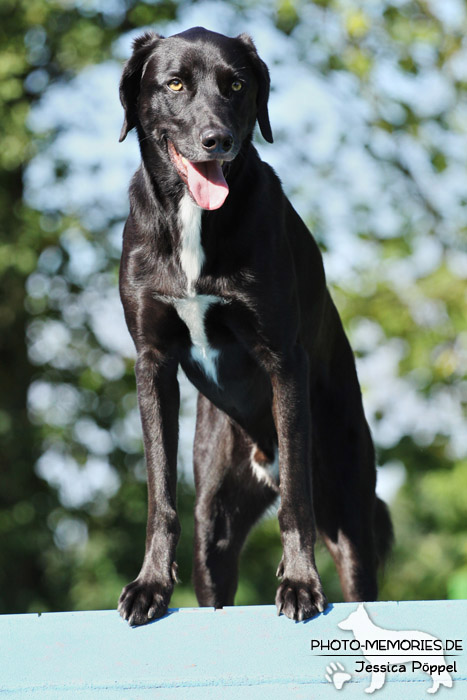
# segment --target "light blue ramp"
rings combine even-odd
[[[364,691],[370,686],[371,672],[357,670],[370,661],[363,656],[353,631],[340,629],[337,625],[358,609],[357,604],[336,604],[315,619],[298,624],[277,615],[274,606],[232,607],[217,611],[208,608],[172,610],[166,617],[141,628],[130,628],[115,611],[11,615],[0,616],[0,698],[51,700],[146,700],[150,698],[173,700],[340,700],[371,697]],[[441,686],[434,696],[446,700],[467,700],[467,601],[369,603],[364,606],[370,620],[373,650],[391,640],[399,645],[396,659],[398,668],[403,662],[407,669],[383,675],[384,685],[372,695],[379,700],[406,700],[428,698],[427,691],[433,687],[432,677],[421,669],[412,670],[411,661],[432,663],[448,665],[449,672],[441,671],[441,678],[452,680],[452,687]],[[433,645],[432,637],[442,641],[443,651],[413,650],[413,637],[415,631],[418,644]]]

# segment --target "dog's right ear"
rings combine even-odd
[[[273,143],[273,137],[269,119],[268,108],[268,103],[270,88],[270,78],[268,69],[265,63],[260,59],[253,41],[248,34],[243,33],[236,38],[241,42],[248,52],[258,85],[257,106],[257,119],[260,130],[263,137],[268,143]]]
[[[120,135],[119,141],[122,142],[126,137],[129,131],[136,126],[137,120],[137,105],[143,71],[145,65],[148,58],[159,40],[163,37],[153,32],[147,32],[133,41],[133,53],[129,60],[125,63],[120,83],[120,99],[125,112],[124,120]]]

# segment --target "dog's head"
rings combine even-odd
[[[267,107],[270,81],[267,67],[259,57],[251,38],[245,34],[232,38],[197,27],[167,38],[149,32],[134,40],[132,57],[125,64],[120,85],[120,98],[125,111],[125,117],[120,137],[121,142],[133,127],[137,128],[140,141],[149,139],[160,148],[164,149],[174,169],[186,185],[198,205],[205,209],[216,209],[222,205],[229,191],[224,176],[225,165],[235,158],[246,139],[250,137],[257,119],[262,135],[267,141],[273,142]]]

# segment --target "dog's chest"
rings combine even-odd
[[[196,294],[196,283],[200,275],[205,256],[201,241],[201,218],[202,210],[193,202],[189,196],[185,195],[181,201],[179,213],[181,237],[179,255],[181,266],[187,280],[186,296],[172,299],[171,302],[176,310],[178,315],[188,328],[191,339],[191,359],[201,366],[208,378],[218,383],[218,375],[217,366],[219,355],[219,351],[210,345],[207,337],[205,321],[208,310],[214,304],[222,304],[226,301],[214,295]]]
[[[173,300],[174,306],[179,316],[189,329],[192,344],[191,351],[192,360],[201,366],[206,376],[218,384],[218,377],[217,366],[219,354],[218,350],[211,347],[208,340],[205,327],[205,319],[207,311],[212,304],[219,303],[223,303],[221,299],[217,297],[208,295],[196,295]]]

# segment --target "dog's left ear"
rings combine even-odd
[[[261,133],[266,141],[273,144],[273,137],[269,119],[268,108],[268,103],[270,87],[270,80],[268,68],[259,56],[253,41],[248,34],[243,33],[236,38],[243,43],[248,52],[258,85],[257,106],[257,118]]]
[[[149,56],[153,50],[157,42],[164,37],[152,32],[147,32],[133,41],[133,53],[129,60],[125,63],[120,83],[120,99],[125,112],[124,120],[120,135],[119,141],[122,142],[126,137],[129,131],[136,126],[137,120],[137,106],[143,69]]]

